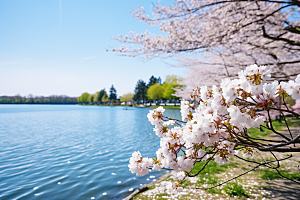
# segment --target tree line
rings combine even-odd
[[[180,80],[181,82],[181,78],[174,75],[170,75],[166,77],[166,79],[163,84],[160,77],[157,78],[152,75],[147,83],[141,79],[137,81],[134,91],[134,93],[126,93],[121,97],[117,98],[117,92],[114,86],[112,85],[109,91],[109,95],[106,91],[105,88],[99,91],[94,94],[90,94],[86,92],[84,93],[77,99],[79,103],[84,104],[104,104],[111,103],[130,102],[134,101],[138,103],[157,100],[177,100],[179,97],[173,96],[175,92],[174,88],[179,88],[183,87],[179,83]]]
[[[142,80],[140,78],[137,83],[135,87],[133,98],[134,101],[138,101],[142,100],[143,102],[147,101],[160,100],[169,100],[178,99],[178,97],[174,96],[175,91],[174,88],[179,88],[183,87],[178,82],[182,79],[179,77],[174,75],[171,75],[167,76],[165,81],[162,85],[160,77],[156,78],[153,76],[150,77],[148,84]]]
[[[75,97],[71,97],[64,95],[53,95],[46,97],[42,96],[38,96],[34,97],[33,95],[29,95],[28,97],[23,97],[19,95],[15,95],[17,96],[0,96],[0,104],[77,104],[77,98]]]
[[[94,94],[90,94],[86,92],[81,95],[81,96],[77,98],[78,103],[84,104],[89,103],[96,103],[100,104],[113,103],[119,103],[120,99],[117,98],[117,91],[113,85],[112,85],[109,91],[109,93],[108,95],[105,89],[105,88],[99,91]]]
[[[99,91],[94,94],[90,94],[85,92],[79,97],[71,97],[64,95],[53,95],[46,97],[42,96],[38,96],[28,95],[27,97],[23,97],[19,95],[13,96],[0,96],[0,104],[78,104],[76,103],[85,104],[102,104],[115,103],[136,101],[138,103],[142,103],[150,101],[163,100],[177,100],[179,97],[173,96],[175,92],[174,88],[180,88],[182,87],[178,82],[182,79],[178,77],[173,75],[167,76],[163,84],[160,77],[157,78],[152,75],[147,83],[141,79],[137,81],[134,91],[134,93],[129,93],[125,94],[121,97],[117,98],[117,91],[113,85],[111,87],[107,93],[105,88]]]

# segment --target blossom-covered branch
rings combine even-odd
[[[140,56],[146,59],[157,57],[161,57],[165,58],[173,56],[178,57],[184,61],[177,64],[180,66],[188,66],[188,74],[184,82],[188,88],[183,88],[178,91],[177,96],[184,97],[189,89],[196,85],[201,86],[204,82],[211,87],[219,79],[225,77],[238,77],[238,71],[254,63],[258,65],[268,65],[272,71],[273,80],[286,81],[293,79],[300,73],[299,62],[300,64],[300,22],[299,18],[300,12],[300,3],[296,0],[282,0],[278,1],[260,0],[256,1],[252,0],[174,0],[173,3],[165,5],[159,2],[151,8],[151,14],[147,14],[144,8],[140,7],[131,13],[135,18],[144,22],[150,26],[156,26],[161,30],[162,34],[155,34],[146,30],[144,33],[139,33],[131,32],[127,35],[120,35],[114,39],[124,44],[121,47],[112,49],[121,55],[133,57]]]
[[[271,77],[271,71],[265,66],[252,65],[241,71],[240,70],[238,79],[223,79],[218,87],[214,85],[210,88],[203,86],[199,88],[195,88],[191,96],[194,103],[186,101],[181,101],[181,114],[182,118],[181,123],[176,125],[176,120],[171,119],[163,116],[164,111],[163,107],[151,110],[147,116],[151,124],[155,126],[154,131],[158,137],[161,137],[160,148],[157,150],[155,159],[147,158],[143,158],[139,152],[133,153],[129,166],[131,172],[141,175],[147,174],[149,168],[155,170],[168,169],[172,169],[178,172],[178,177],[181,181],[187,176],[196,176],[205,168],[208,163],[213,161],[221,165],[230,163],[230,159],[234,156],[243,160],[246,158],[254,158],[254,152],[267,151],[271,153],[276,161],[270,161],[264,160],[264,162],[248,161],[259,164],[245,174],[263,165],[277,170],[280,166],[279,162],[286,159],[277,159],[273,152],[300,152],[300,133],[296,137],[283,135],[274,129],[271,116],[269,111],[276,110],[283,112],[289,111],[277,107],[273,100],[280,95],[289,95],[294,99],[300,99],[300,75],[293,81],[277,83],[279,81],[267,82]],[[276,140],[270,140],[250,137],[247,131],[250,128],[254,128],[263,126],[278,135],[282,139]],[[191,174],[191,170],[194,166],[196,162],[201,162],[206,160],[206,164],[195,174]],[[180,190],[180,181],[172,187]],[[277,168],[272,167],[269,163],[278,162]],[[245,158],[241,158],[236,154],[241,151]]]

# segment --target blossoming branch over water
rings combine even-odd
[[[199,174],[204,168],[195,174],[191,174],[191,170],[194,166],[196,162],[206,161],[205,167],[209,162],[213,160],[221,165],[230,163],[230,159],[235,155],[242,160],[249,161],[244,158],[253,158],[253,153],[254,149],[262,151],[270,151],[287,152],[300,151],[300,148],[280,148],[286,147],[291,144],[299,143],[300,134],[296,138],[284,136],[273,129],[270,113],[271,109],[288,112],[295,115],[300,115],[287,109],[283,110],[275,105],[274,99],[281,95],[289,95],[294,99],[300,99],[300,75],[298,75],[295,81],[283,82],[274,81],[271,83],[267,82],[271,76],[271,71],[264,66],[251,65],[244,70],[239,72],[239,79],[230,80],[228,78],[221,81],[220,87],[214,86],[209,90],[206,85],[199,88],[195,88],[193,94],[191,94],[194,104],[185,101],[181,101],[181,112],[182,120],[173,119],[163,116],[164,110],[162,106],[150,111],[147,116],[152,125],[155,125],[154,131],[158,137],[161,137],[160,144],[160,148],[157,150],[155,159],[149,158],[143,158],[140,152],[134,152],[131,157],[129,167],[130,171],[140,176],[148,174],[149,169],[157,170],[166,169],[177,171],[178,182],[173,184],[167,184],[167,190],[178,191],[182,191],[180,184],[186,176],[193,177]],[[265,143],[257,142],[258,138],[251,138],[247,132],[247,129],[263,126],[266,121],[265,127],[283,138],[286,141],[264,140],[270,143]],[[276,162],[289,158],[278,159],[274,156],[276,160],[270,161],[266,161],[262,163],[256,162],[258,165],[251,170],[249,172],[262,165],[267,166],[267,168],[269,163]],[[242,150],[244,159],[238,156],[237,152]],[[278,166],[273,168],[277,170]]]

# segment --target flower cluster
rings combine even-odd
[[[285,92],[290,95],[293,99],[300,99],[300,75],[298,75],[296,79],[295,80],[295,81],[290,80],[289,82],[282,82],[280,85]]]
[[[148,169],[153,163],[153,159],[151,158],[142,158],[142,157],[139,151],[133,153],[131,158],[130,159],[130,164],[128,166],[130,170],[132,173],[136,173],[137,175],[142,176],[148,174]]]
[[[161,137],[165,135],[168,131],[169,129],[168,125],[174,125],[175,122],[172,120],[165,122],[163,120],[163,112],[166,110],[161,107],[161,106],[156,109],[153,109],[155,110],[149,112],[147,116],[152,125],[155,125],[155,128],[153,129],[157,136]]]
[[[187,101],[181,101],[181,107],[180,105],[182,119],[183,121],[189,119],[191,117],[193,104],[191,104]]]
[[[266,117],[260,111],[266,110],[273,105],[273,99],[279,94],[285,93],[299,100],[300,84],[300,75],[293,81],[279,83],[275,81],[271,83],[265,82],[270,79],[270,71],[264,66],[251,65],[239,73],[239,79],[232,80],[228,79],[222,80],[220,87],[214,86],[210,89],[205,86],[195,89],[193,94],[191,95],[197,103],[193,104],[183,100],[181,103],[181,110],[182,118],[185,122],[178,126],[170,127],[176,123],[172,120],[166,121],[163,116],[164,109],[160,107],[152,111],[148,114],[148,118],[152,125],[155,125],[154,130],[159,137],[162,137],[160,141],[160,148],[157,150],[155,159],[142,158],[139,152],[133,153],[129,166],[130,171],[139,175],[144,175],[148,173],[148,167],[158,171],[164,168],[172,169],[176,171],[179,179],[182,180],[185,175],[184,171],[188,171],[193,168],[195,162],[203,161],[209,159],[214,159],[214,161],[221,165],[230,163],[230,159],[235,153],[235,149],[241,138],[247,136],[247,129],[261,126],[266,121]],[[238,147],[244,151],[244,157],[249,158],[253,158],[253,148],[245,147]]]

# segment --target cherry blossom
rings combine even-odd
[[[167,58],[172,57],[179,61],[177,65],[187,67],[187,74],[182,83],[186,86],[177,90],[177,96],[187,100],[193,88],[205,85],[210,86],[219,83],[219,79],[239,77],[237,72],[254,63],[261,65],[267,65],[272,72],[272,80],[285,81],[294,79],[300,72],[299,64],[300,60],[299,50],[300,46],[299,18],[300,4],[298,0],[283,0],[279,1],[263,0],[230,0],[226,1],[218,0],[174,0],[167,3],[157,3],[152,6],[149,13],[146,8],[140,7],[130,13],[137,19],[150,26],[158,27],[161,32],[156,34],[146,30],[142,33],[130,32],[126,35],[120,35],[114,38],[125,45],[112,49],[120,55],[133,57],[140,56],[146,59],[157,57]]]
[[[230,159],[241,150],[244,158],[255,158],[254,153],[254,149],[261,151],[282,151],[279,147],[288,145],[300,138],[300,134],[295,138],[290,139],[277,132],[273,129],[269,112],[272,109],[280,110],[274,102],[273,99],[279,95],[289,95],[295,99],[300,99],[300,75],[298,75],[295,81],[282,82],[274,81],[271,83],[266,83],[271,77],[271,71],[265,66],[250,65],[250,66],[239,72],[239,79],[225,79],[221,81],[220,87],[214,86],[210,87],[204,86],[195,89],[191,96],[196,103],[191,103],[187,101],[181,101],[181,109],[182,121],[163,116],[164,109],[161,107],[150,111],[147,116],[151,124],[155,126],[154,130],[160,138],[160,148],[157,150],[155,159],[147,158],[143,158],[139,152],[133,153],[128,166],[131,172],[140,175],[146,175],[150,169],[156,170],[167,169],[176,171],[179,180],[183,180],[185,176],[195,176],[189,173],[194,166],[196,162],[209,162],[212,160],[220,165],[226,164],[230,163]],[[255,138],[251,138],[246,129],[259,127],[267,121],[268,122],[265,127],[282,137],[289,142],[276,145],[265,145],[255,142]],[[168,186],[170,192],[180,190],[179,184]],[[299,116],[300,115],[288,110],[283,111],[289,112]],[[246,139],[252,142],[244,142]],[[295,152],[300,149],[295,148]],[[291,151],[290,147],[287,151]]]

